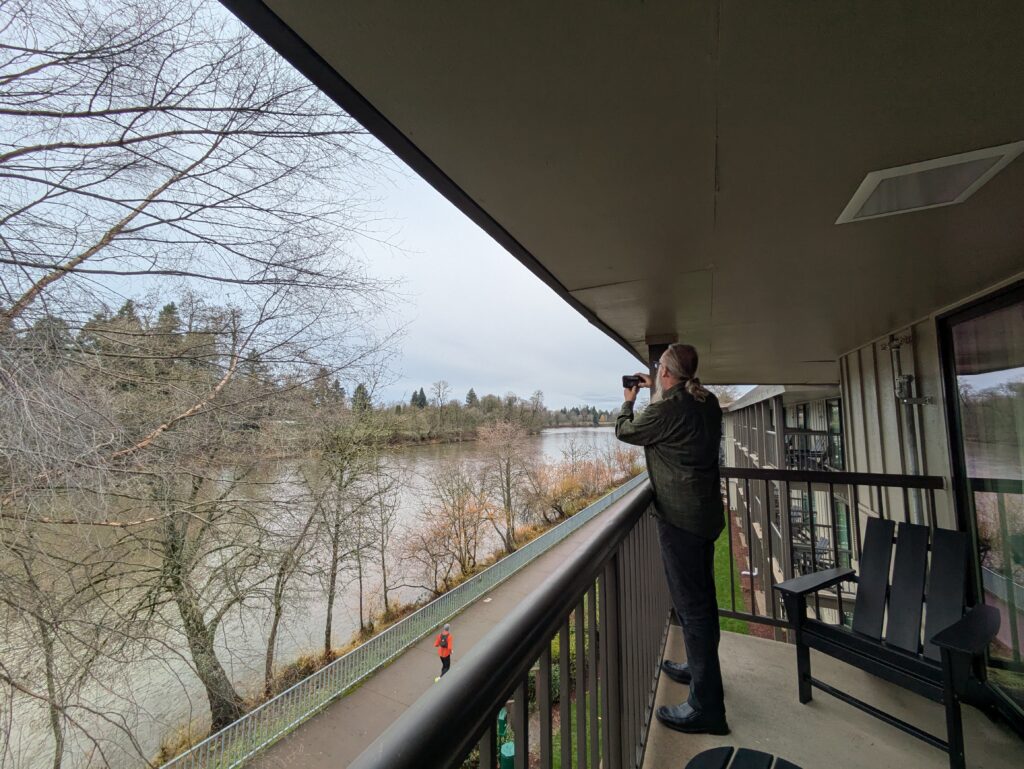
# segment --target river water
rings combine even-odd
[[[169,648],[154,656],[124,662],[103,673],[104,688],[96,687],[88,693],[89,700],[122,718],[147,757],[154,757],[167,736],[190,726],[201,733],[208,723],[205,692],[184,658],[186,646],[182,637],[171,629]],[[219,657],[242,696],[253,696],[261,689],[268,613],[265,607],[253,606],[225,619],[219,633]],[[409,526],[415,526],[425,504],[425,493],[432,473],[442,464],[454,460],[479,460],[481,447],[474,442],[465,443],[402,447],[389,452],[388,462],[402,471],[405,482],[400,493],[397,540]],[[321,650],[327,606],[318,578],[296,582],[296,589],[283,622],[276,650],[278,664],[287,663],[303,653]],[[9,726],[7,751],[0,751],[0,768],[39,769],[52,766],[53,750],[46,710],[23,697],[16,700]],[[82,715],[80,719],[99,740],[99,745],[87,741],[73,730],[69,730],[64,767],[137,767],[143,763],[122,732],[105,722]],[[535,457],[557,462],[572,453],[578,457],[605,451],[616,444],[612,427],[592,428],[553,428],[527,439],[527,451]],[[358,594],[353,583],[339,589],[333,617],[333,639],[335,647],[345,644],[358,628]],[[391,595],[405,602],[420,597],[415,589],[400,589]],[[496,542],[481,547],[481,556],[492,550]],[[374,600],[370,608],[381,609],[380,601]],[[370,575],[371,589],[376,578]]]

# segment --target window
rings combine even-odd
[[[836,470],[842,470],[845,465],[842,436],[842,416],[841,401],[837,399],[830,399],[826,403],[828,426],[828,455],[827,462],[830,468]]]
[[[958,504],[962,522],[971,533],[975,544],[975,585],[985,603],[999,608],[1003,628],[989,650],[989,680],[1010,705],[1024,718],[1024,283],[957,312],[940,322],[947,387],[955,399],[948,406],[952,435],[956,436]]]
[[[792,424],[788,424],[786,425],[797,429],[804,430],[808,429],[808,421],[807,404],[798,404],[790,410],[792,417]]]

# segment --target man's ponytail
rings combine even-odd
[[[698,377],[691,377],[685,381],[685,389],[693,398],[699,402],[704,402],[710,393],[701,383]]]

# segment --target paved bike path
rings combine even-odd
[[[255,769],[341,769],[347,766],[364,750],[433,683],[441,668],[432,634],[411,647],[389,665],[378,671],[353,692],[330,705],[290,734],[250,760],[246,766]],[[472,604],[451,620],[453,641],[452,668],[457,667],[461,658],[525,597],[542,584],[570,555],[588,542],[600,528],[591,521],[486,595]]]

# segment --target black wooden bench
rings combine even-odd
[[[974,677],[974,664],[998,632],[1000,621],[997,609],[980,604],[964,614],[968,545],[967,534],[900,522],[893,555],[895,522],[871,518],[867,525],[858,575],[851,569],[834,568],[802,576],[777,584],[796,642],[799,702],[810,702],[812,685],[948,753],[952,769],[965,769],[960,702],[984,703],[982,683]],[[811,676],[809,649],[814,648],[945,706],[947,738],[943,740]],[[854,581],[858,585],[851,629],[807,617],[807,597],[827,588],[839,588],[843,581]]]

